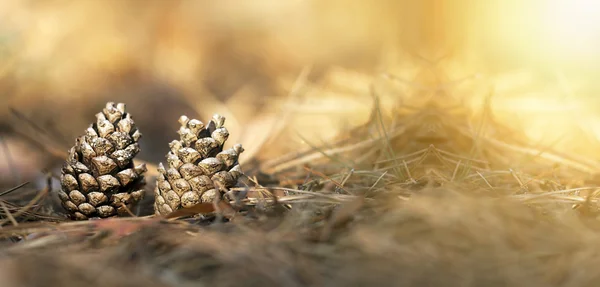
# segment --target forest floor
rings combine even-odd
[[[391,121],[383,117],[375,99],[369,122],[339,135],[335,141],[267,160],[249,162],[244,167],[246,176],[235,190],[235,200],[200,206],[192,211],[202,215],[177,214],[164,217],[153,216],[151,179],[146,198],[135,212],[137,217],[72,222],[63,218],[54,192],[56,177],[48,171],[46,188],[38,189],[26,184],[1,193],[1,221],[0,284],[6,286],[367,286],[599,286],[600,278],[597,267],[600,262],[600,221],[598,210],[598,183],[592,163],[572,156],[527,145],[517,132],[496,123],[489,112],[473,118],[469,109],[461,106],[449,107],[430,102],[418,107],[400,107]]]

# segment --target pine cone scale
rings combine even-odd
[[[88,201],[91,205],[95,207],[104,203],[108,201],[108,197],[103,193],[99,192],[91,192],[87,195]]]
[[[99,185],[95,178],[92,175],[85,173],[78,175],[78,181],[82,192],[87,193],[98,190],[99,189]]]

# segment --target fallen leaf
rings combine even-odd
[[[188,216],[192,216],[198,214],[207,214],[215,211],[215,207],[214,207],[213,203],[200,203],[187,208],[182,208],[172,212],[164,217],[167,219],[171,219],[183,217]]]

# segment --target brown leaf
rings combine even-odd
[[[171,219],[183,217],[188,216],[192,216],[198,214],[207,214],[215,211],[215,207],[214,207],[213,203],[200,203],[195,205],[188,208],[183,208],[176,210],[165,216],[166,219]]]

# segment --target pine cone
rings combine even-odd
[[[178,120],[182,126],[178,132],[181,140],[174,140],[169,144],[171,151],[166,155],[168,165],[166,169],[161,162],[158,167],[159,173],[155,190],[155,213],[159,215],[165,215],[181,208],[187,208],[202,202],[211,202],[222,195],[225,190],[236,185],[239,178],[242,174],[238,161],[238,157],[243,151],[242,145],[238,144],[227,150],[223,150],[223,146],[229,135],[224,125],[225,118],[219,115],[215,115],[206,127],[201,121],[183,116]]]
[[[66,163],[61,170],[61,183],[62,189],[59,193],[59,197],[70,218],[78,220],[83,220],[94,217],[106,218],[117,215],[128,215],[127,208],[130,209],[143,198],[144,174],[146,167],[144,163],[134,167],[133,159],[140,150],[138,142],[141,135],[129,113],[125,113],[125,105],[121,103],[116,105],[109,101],[101,113],[96,114],[97,121],[87,129],[85,135],[77,138],[75,146],[70,149]]]

